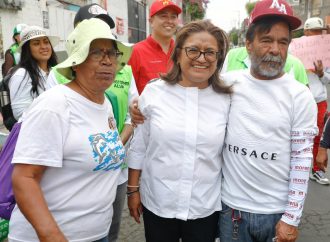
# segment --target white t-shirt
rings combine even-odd
[[[129,91],[128,94],[128,105],[130,105],[134,99],[137,99],[139,95],[138,94],[138,93],[135,81],[133,74],[131,76]],[[47,79],[47,85],[51,87],[57,86],[59,84],[56,78],[56,76],[54,70],[51,70]],[[127,181],[128,177],[128,169],[124,167],[122,170],[120,177],[118,181],[118,185],[120,185]],[[126,116],[125,120],[125,124],[131,124],[131,118],[128,110]],[[129,142],[127,142],[126,145],[127,147],[129,144]]]
[[[278,79],[270,80],[259,80],[254,78],[248,70],[228,72],[222,76],[227,83],[234,83],[231,106],[223,155],[224,161],[223,168],[222,199],[228,205],[238,210],[254,213],[267,214],[284,213],[282,220],[289,224],[298,225],[306,195],[309,176],[309,169],[312,161],[312,149],[314,136],[317,132],[316,119],[316,105],[312,95],[308,88],[287,74]]]
[[[107,100],[101,105],[90,101],[64,85],[59,85],[40,95],[32,105],[30,110],[24,115],[21,129],[14,156],[13,163],[19,163],[41,165],[48,166],[42,178],[40,185],[49,208],[59,226],[69,241],[89,242],[105,237],[108,233],[113,213],[112,206],[115,196],[121,166],[125,153],[117,129],[109,129],[109,122],[113,122],[113,115],[111,105]],[[10,241],[38,241],[35,231],[16,206],[13,211],[10,223]]]
[[[32,84],[32,80],[25,68],[19,68],[12,76],[9,82],[10,96],[11,104],[14,116],[17,121],[30,105],[37,96],[36,94],[31,95]],[[51,88],[47,83],[47,74],[43,70],[39,68],[39,70],[41,75],[39,80],[41,85],[38,87],[39,96],[45,90]]]
[[[202,218],[210,215],[216,211],[221,210],[221,199],[220,195],[221,181],[221,153],[224,139],[230,102],[229,95],[216,93],[210,86],[204,89],[199,89],[195,87],[183,87],[179,84],[171,85],[161,79],[147,85],[141,95],[139,101],[139,108],[146,118],[145,122],[136,128],[127,157],[127,161],[130,168],[142,170],[140,185],[142,203],[147,209],[159,216],[167,218],[175,218],[183,220]]]
[[[316,102],[317,103],[324,101],[327,101],[327,84],[330,84],[330,68],[324,68],[324,75],[320,78],[314,73],[308,70],[307,69],[307,74],[309,82],[309,87],[313,95]]]

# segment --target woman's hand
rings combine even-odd
[[[138,191],[129,195],[127,201],[128,199],[128,207],[130,212],[130,216],[132,216],[137,223],[140,223],[140,217],[142,213],[142,206],[141,202],[140,195],[139,191]]]

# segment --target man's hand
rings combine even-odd
[[[323,69],[323,65],[322,60],[318,60],[315,62],[313,62],[314,66],[314,71],[313,71],[319,78],[323,77],[324,74]]]
[[[318,152],[316,159],[317,167],[318,165],[319,169],[325,172],[326,172],[328,163],[328,159],[327,150],[326,148],[319,147]]]
[[[133,100],[129,107],[129,111],[131,118],[131,122],[133,127],[137,127],[138,124],[143,124],[145,119],[138,108],[138,100],[136,99],[134,100]]]
[[[298,228],[294,226],[287,224],[284,222],[280,220],[277,224],[276,227],[276,238],[277,238],[276,242],[292,242],[296,241],[298,234]]]

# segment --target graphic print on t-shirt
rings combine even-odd
[[[103,170],[107,171],[111,170],[115,170],[121,167],[123,160],[125,156],[125,150],[120,140],[119,139],[119,135],[117,130],[110,130],[106,133],[100,133],[89,136],[89,140],[93,150],[93,157],[97,165],[93,170],[94,171]]]

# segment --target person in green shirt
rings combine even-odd
[[[20,59],[20,53],[17,52],[17,49],[20,43],[20,34],[22,31],[27,25],[25,24],[19,24],[15,26],[13,30],[13,38],[14,42],[10,47],[5,53],[5,60],[3,64],[2,65],[2,76],[4,77],[12,67],[18,64]]]
[[[246,47],[238,47],[240,48],[235,48],[230,50],[227,54],[223,67],[221,72],[224,73],[230,71],[238,70],[243,69],[248,69],[250,66],[251,61],[250,61]],[[308,79],[305,68],[304,67],[301,61],[296,57],[290,54],[288,54],[286,62],[284,67],[284,71],[289,74],[292,74],[297,81],[305,85],[308,85]]]

